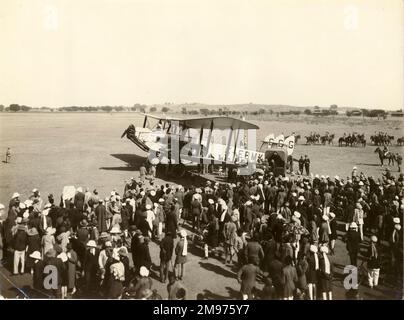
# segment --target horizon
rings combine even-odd
[[[64,0],[48,0],[26,1],[4,0],[0,4],[0,36],[3,48],[0,52],[0,99],[4,106],[16,103],[33,107],[59,108],[65,106],[132,106],[138,102],[150,106],[179,100],[176,105],[192,104],[185,101],[205,101],[192,103],[210,105],[278,105],[327,108],[334,103],[340,108],[377,109],[392,111],[404,109],[404,44],[404,1],[393,0],[383,3],[377,0],[330,0],[326,1],[296,0],[271,1],[247,0],[83,0],[79,2]],[[280,100],[281,104],[267,103]]]

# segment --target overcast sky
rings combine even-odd
[[[33,106],[108,105],[200,102],[212,104],[252,103],[329,106],[334,103],[338,105],[392,109],[403,108],[404,101],[404,2],[399,0],[131,0],[0,0],[0,104],[18,103]]]

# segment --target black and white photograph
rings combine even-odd
[[[180,318],[197,314],[248,316],[254,300],[403,300],[404,144],[404,0],[0,0],[0,300],[154,300],[149,315],[174,315]],[[199,300],[198,308],[191,309],[178,300]],[[182,307],[170,309],[172,301]]]

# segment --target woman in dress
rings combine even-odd
[[[42,256],[46,256],[45,255],[51,248],[52,250],[55,244],[55,239],[53,234],[55,233],[55,229],[51,228],[53,227],[48,227],[45,234],[42,238],[41,242],[42,248]]]
[[[72,245],[69,241],[66,246],[68,262],[67,266],[68,274],[67,288],[71,295],[73,295],[76,291],[76,272],[78,261],[77,253],[73,250]]]
[[[117,249],[114,249],[112,255],[113,262],[112,263],[109,270],[110,274],[110,278],[109,279],[110,281],[108,293],[108,297],[112,299],[120,299],[122,295],[123,289],[123,284],[125,280],[125,268],[123,264],[120,260],[120,257]]]
[[[296,269],[293,265],[293,260],[291,256],[286,256],[285,259],[285,265],[283,269],[284,281],[284,300],[293,300],[294,293],[296,286],[295,288],[295,283],[296,283],[298,279]]]
[[[185,230],[181,230],[180,233],[180,239],[176,246],[175,251],[176,257],[174,269],[175,267],[175,270],[177,279],[182,280],[184,273],[184,264],[186,263],[187,259],[188,247],[187,234]]]

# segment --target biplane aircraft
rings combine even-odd
[[[123,132],[121,138],[126,137],[142,150],[148,153],[148,161],[154,165],[167,165],[174,169],[177,175],[183,175],[188,168],[204,165],[220,165],[229,168],[239,168],[239,174],[253,174],[258,166],[264,165],[266,161],[266,153],[260,151],[264,145],[269,149],[276,145],[280,152],[291,153],[294,147],[294,136],[288,137],[289,141],[275,141],[271,134],[265,138],[259,152],[256,148],[256,131],[260,128],[256,125],[246,121],[226,116],[205,117],[184,119],[169,117],[159,117],[148,114],[142,114],[144,118],[142,127],[137,127],[132,124]]]

